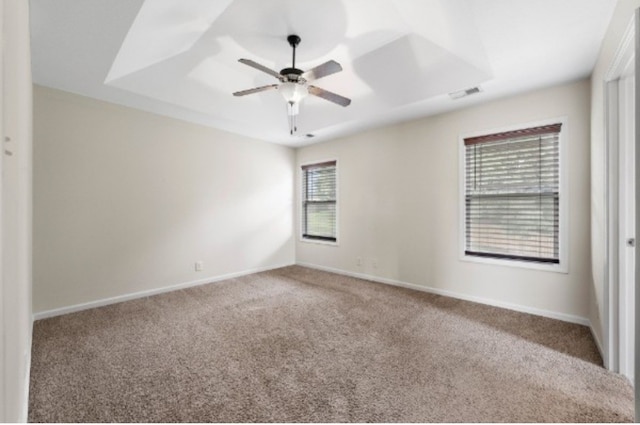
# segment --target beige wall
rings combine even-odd
[[[294,153],[291,149],[127,108],[36,86],[34,112],[34,308],[36,313],[198,281],[205,281],[232,274],[287,265],[295,261],[292,213]],[[203,261],[204,271],[194,271],[195,261]]]
[[[0,7],[2,43],[1,51],[2,79],[0,84],[1,106],[0,124],[2,144],[1,158],[0,243],[1,258],[0,305],[1,348],[0,353],[0,384],[0,422],[11,422],[26,421],[28,401],[28,386],[30,359],[32,321],[31,306],[31,261],[32,191],[31,187],[32,165],[32,92],[30,62],[29,10],[28,2],[20,0],[2,0]]]
[[[493,303],[584,323],[588,314],[589,284],[591,277],[589,221],[589,114],[590,88],[588,79],[441,115],[418,120],[299,149],[297,157],[298,164],[334,158],[338,159],[339,199],[339,247],[297,241],[297,262],[431,288],[446,294]],[[568,118],[569,215],[569,274],[466,262],[459,259],[459,138],[461,134],[554,118],[564,116]],[[356,266],[358,256],[364,260],[363,266]]]
[[[604,305],[605,267],[606,257],[605,234],[606,223],[604,219],[605,205],[605,156],[604,111],[604,78],[612,64],[613,58],[620,43],[624,32],[632,18],[634,10],[640,7],[640,0],[619,0],[602,44],[598,59],[591,78],[591,87],[592,93],[591,110],[591,208],[592,260],[593,271],[592,283],[590,287],[591,299],[589,313],[589,317],[597,337],[602,340],[604,321]]]

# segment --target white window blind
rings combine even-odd
[[[308,239],[331,241],[336,241],[336,207],[337,201],[336,196],[337,192],[336,187],[336,161],[315,164],[302,166],[302,234],[303,238]]]
[[[551,263],[559,263],[559,216],[560,195],[559,176],[559,136],[562,124],[544,126],[465,139],[465,201],[466,255]]]

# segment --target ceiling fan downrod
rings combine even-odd
[[[293,50],[292,55],[292,68],[295,69],[296,52],[296,48],[299,44],[301,42],[301,38],[297,35],[293,34],[287,37],[287,41],[288,41]]]
[[[280,75],[284,78],[284,81],[297,82],[299,81],[304,71],[296,68],[296,47],[301,43],[301,39],[298,35],[292,34],[287,37],[287,40],[292,49],[292,63],[291,67],[284,68],[280,71]]]

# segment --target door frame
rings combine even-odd
[[[605,109],[605,202],[604,218],[605,224],[605,248],[606,252],[604,274],[603,360],[606,368],[616,372],[620,371],[620,354],[619,317],[620,313],[619,296],[619,263],[620,255],[619,248],[624,235],[620,235],[619,228],[619,167],[619,136],[618,132],[619,114],[618,80],[634,60],[635,62],[635,92],[637,106],[639,89],[638,81],[639,75],[637,62],[640,58],[636,51],[640,43],[636,41],[640,27],[640,9],[637,9],[632,17],[624,33],[611,65],[604,78]],[[638,255],[640,249],[636,249],[636,265],[635,280],[637,288],[640,276]],[[640,291],[636,291],[635,310],[640,312]],[[636,204],[640,199],[640,185],[636,184]],[[635,349],[635,366],[638,371],[638,349]],[[636,326],[636,346],[638,343],[638,333],[640,326]],[[638,144],[638,126],[636,124],[636,147]],[[640,149],[636,149],[636,164],[640,165],[637,156]],[[636,166],[636,182],[638,180],[639,166]]]
[[[635,118],[637,118],[640,107],[640,8],[635,10],[633,19],[635,30]],[[638,318],[640,314],[636,314],[635,333],[635,351],[634,366],[636,371],[635,376],[634,389],[635,421],[639,421],[640,413],[640,327],[638,325]],[[638,184],[640,178],[640,144],[640,119],[635,124],[635,161],[636,165],[635,169],[636,193],[636,215],[635,219],[636,233],[640,228],[640,194],[640,184]],[[635,312],[640,311],[640,290],[638,290],[640,279],[640,249],[635,249]]]
[[[8,389],[6,387],[5,370],[7,366],[5,358],[6,343],[5,336],[7,331],[4,318],[6,309],[5,306],[6,299],[3,295],[5,291],[4,285],[3,266],[3,238],[4,234],[3,229],[3,196],[2,198],[4,180],[3,175],[4,140],[5,136],[4,129],[4,41],[5,37],[4,32],[4,2],[0,0],[0,140],[0,225],[0,421],[4,422],[7,420],[6,415],[6,400],[5,395]]]

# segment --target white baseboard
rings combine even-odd
[[[21,423],[27,423],[28,421],[29,400],[30,388],[30,378],[31,360],[32,346],[33,324],[34,320],[32,317],[30,324],[30,329],[28,337],[28,343],[27,345],[28,349],[26,354],[25,352],[25,366],[24,387],[23,398],[22,403],[23,403],[21,415],[19,421]]]
[[[455,292],[436,288],[409,283],[391,279],[385,278],[328,267],[308,263],[299,262],[295,263],[300,266],[367,280],[378,283],[386,284],[454,298],[483,304],[535,315],[587,326],[591,326],[589,320],[583,317],[540,309],[532,307],[485,298]]]
[[[594,329],[592,324],[590,320],[588,325],[597,348],[603,361],[604,361],[605,358],[602,344],[597,334]]]
[[[196,280],[148,290],[132,293],[117,296],[59,308],[35,313],[33,316],[34,320],[39,320],[76,312],[131,300],[141,298],[188,288],[221,281],[260,272],[276,269],[293,265],[295,263],[290,263],[281,265],[256,268],[222,275],[214,276]]]
[[[419,285],[386,278],[303,262],[296,262],[297,265],[384,284],[401,287],[449,297],[536,315],[591,327],[590,321],[586,318],[569,314],[550,311],[527,306],[459,293],[442,289]],[[34,320],[39,320],[126,301],[201,285],[279,268],[290,266],[295,263],[289,263],[280,265],[251,269],[177,284],[108,298],[35,313],[33,316]],[[601,344],[592,330],[598,349],[602,352]]]

